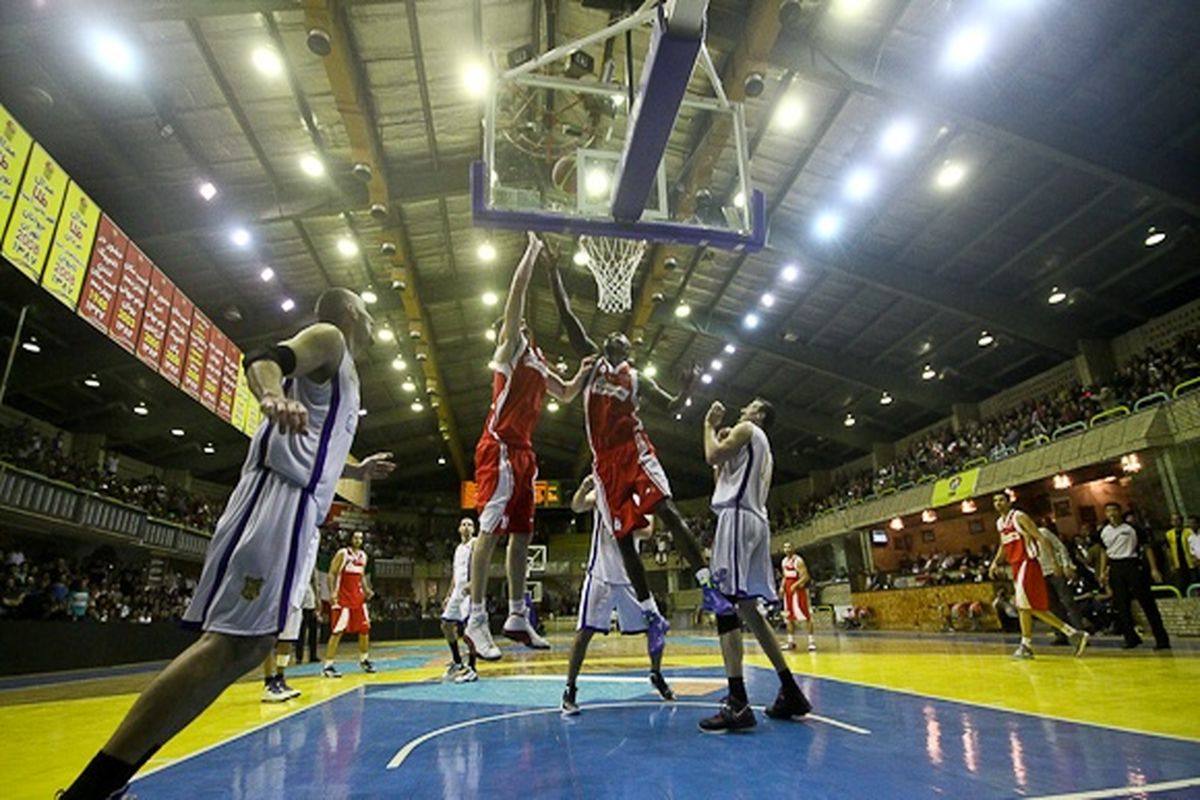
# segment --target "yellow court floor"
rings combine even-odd
[[[818,652],[793,651],[788,658],[798,678],[820,679],[1032,715],[1200,742],[1200,651],[1183,649],[1161,654],[1093,646],[1082,659],[1071,658],[1069,649],[1040,646],[1035,661],[1010,660],[1011,645],[998,640],[848,635],[820,636]],[[71,779],[107,738],[153,671],[30,685],[0,691],[0,729],[7,733],[0,755],[1,796],[9,798],[48,798]],[[304,695],[285,704],[261,704],[261,680],[254,674],[233,686],[191,726],[159,752],[146,769],[158,769],[255,729],[270,725],[363,685],[401,685],[438,680],[449,657],[443,643],[425,641],[376,644],[372,652],[381,672],[364,676],[350,663],[344,663],[342,680],[323,679],[315,674],[316,664],[292,669],[288,681]],[[553,650],[542,652],[506,648],[502,662],[480,665],[481,682],[501,675],[564,675],[570,637],[552,636]],[[584,673],[645,672],[644,639],[611,636],[594,638]],[[684,674],[688,669],[719,668],[721,661],[714,635],[672,636],[665,654],[663,671]],[[760,667],[770,667],[749,638],[747,663]]]

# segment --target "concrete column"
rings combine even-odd
[[[1082,339],[1078,343],[1080,354],[1076,357],[1075,362],[1077,375],[1081,384],[1094,386],[1107,383],[1115,373],[1117,368],[1110,340]]]

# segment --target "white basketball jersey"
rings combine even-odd
[[[288,377],[284,383],[285,396],[303,404],[308,413],[307,431],[302,435],[285,435],[278,432],[269,420],[264,419],[254,437],[242,473],[264,468],[307,490],[317,502],[317,523],[323,521],[333,500],[336,484],[341,475],[353,442],[359,418],[360,398],[359,382],[352,358],[347,350],[343,355],[335,376],[326,383],[318,383],[305,376]]]
[[[473,537],[465,543],[461,543],[456,547],[453,560],[453,584],[455,589],[461,590],[469,585],[471,557],[475,538]]]
[[[626,585],[630,584],[617,541],[607,523],[607,516],[597,508],[593,513],[593,531],[587,566],[587,571],[594,579],[608,583]]]
[[[714,510],[734,507],[754,513],[766,520],[767,516],[766,506],[773,473],[773,459],[768,438],[758,426],[751,423],[751,438],[737,453],[719,466],[711,505]]]

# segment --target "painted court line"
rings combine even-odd
[[[410,741],[400,748],[385,767],[390,770],[400,767],[412,752],[422,744],[441,735],[479,725],[505,720],[551,714],[561,714],[561,710],[556,707],[523,710],[498,714],[466,720],[430,731]],[[666,703],[659,703],[644,701],[620,702],[588,704],[582,707],[586,711],[648,707],[666,708],[689,707],[712,709],[713,702],[693,702],[689,701]],[[809,714],[804,718],[826,724],[861,735],[872,735],[870,730],[822,716]],[[757,705],[756,709],[762,711],[765,707]]]
[[[1033,798],[1030,800],[1102,800],[1106,798],[1111,798],[1182,789],[1200,786],[1200,777],[1154,783],[1068,793]]]
[[[645,684],[649,679],[645,676],[616,676],[594,675],[579,675],[576,680],[581,683],[620,683]],[[537,681],[565,683],[566,677],[562,675],[513,675],[497,676],[496,680],[521,681]],[[702,685],[710,685],[716,687],[725,687],[727,680],[720,678],[710,678],[670,675],[671,680],[679,680]]]

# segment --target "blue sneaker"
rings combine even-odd
[[[644,616],[647,623],[648,650],[653,656],[662,652],[665,646],[667,633],[670,629],[670,624],[662,615],[650,610],[644,610]]]
[[[707,569],[701,569],[696,576],[702,591],[702,609],[713,613],[719,616],[724,616],[736,613],[735,607],[723,593],[715,587],[725,578],[725,570],[721,570],[715,575],[709,575]]]

